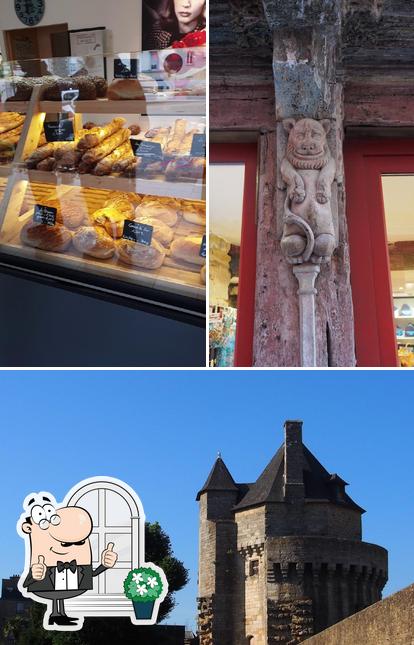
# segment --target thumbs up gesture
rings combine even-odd
[[[38,563],[33,564],[31,568],[32,576],[35,580],[43,580],[45,577],[47,568],[45,564],[45,557],[39,554],[38,559]]]
[[[115,564],[118,558],[118,555],[113,551],[114,545],[115,544],[111,542],[109,543],[108,543],[107,547],[102,553],[101,559],[101,563],[104,567],[108,568],[112,568]]]

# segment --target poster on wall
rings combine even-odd
[[[104,26],[99,28],[69,31],[71,56],[75,59],[73,62],[74,70],[71,75],[79,75],[86,72],[90,75],[94,75],[106,78],[106,70],[104,54],[105,30]],[[75,57],[79,57],[78,61]]]
[[[168,0],[143,0],[142,41],[143,51],[164,49],[171,47],[193,47],[205,44],[205,28],[206,24],[205,11],[205,0]]]

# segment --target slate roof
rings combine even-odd
[[[303,446],[304,460],[304,467],[303,471],[305,492],[305,499],[312,500],[323,500],[352,508],[362,513],[363,509],[355,503],[345,491],[346,482],[336,475],[331,475],[305,446]],[[250,485],[248,490],[239,503],[235,506],[235,510],[243,510],[247,508],[262,505],[266,503],[284,502],[284,445],[282,445],[254,484]]]
[[[197,495],[196,499],[199,500],[201,494],[207,491],[238,491],[238,488],[233,479],[229,471],[221,457],[219,455],[204,485]]]

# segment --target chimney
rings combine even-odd
[[[284,458],[284,489],[285,501],[304,501],[303,461],[302,426],[303,421],[291,420],[286,420],[284,427],[285,431]]]

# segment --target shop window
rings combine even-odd
[[[249,574],[250,576],[254,576],[259,574],[259,560],[257,559],[253,560],[251,560],[249,564]]]
[[[414,220],[413,215],[414,193],[414,175],[387,175],[382,177],[382,185],[389,257],[392,290],[395,331],[399,358],[402,366],[409,367],[414,367]]]
[[[213,145],[210,157],[210,214],[209,263],[210,315],[209,320],[210,342],[210,367],[251,366],[252,360],[256,247],[255,201],[256,193],[256,146],[251,144]]]

